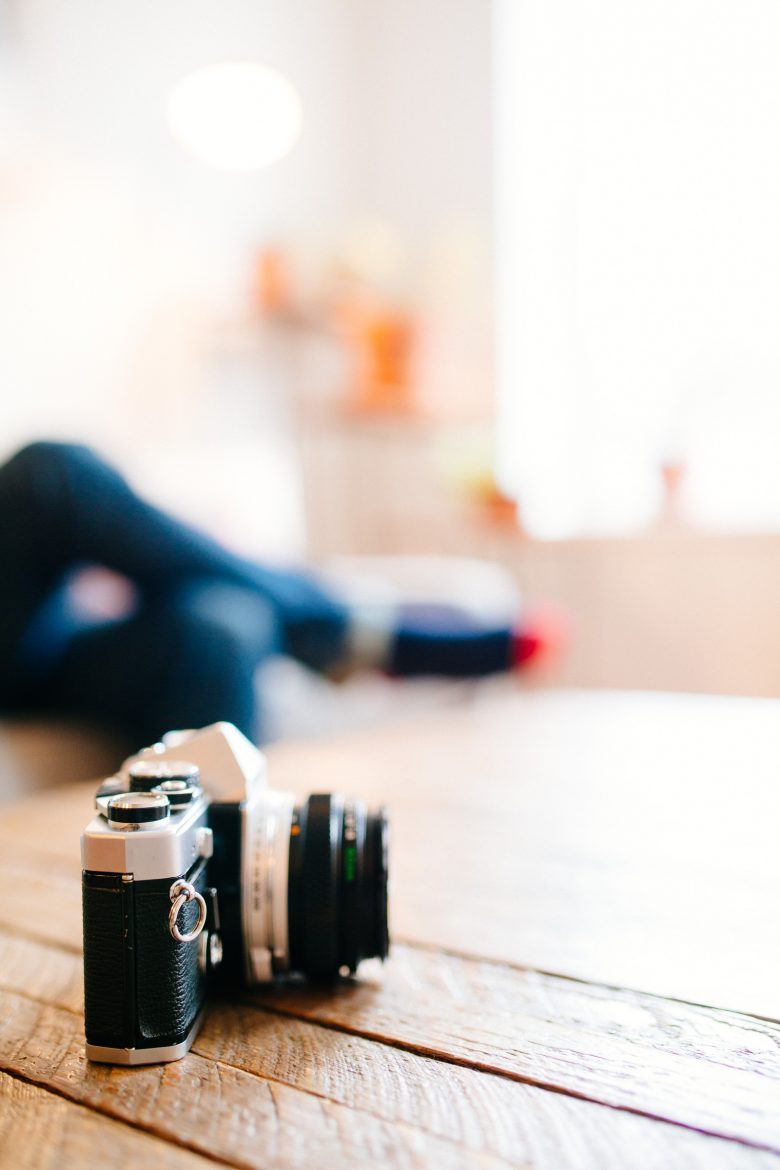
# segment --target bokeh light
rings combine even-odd
[[[175,86],[169,98],[167,114],[170,131],[179,145],[203,164],[225,171],[255,171],[274,164],[290,152],[300,136],[302,124],[302,105],[299,95],[290,82],[277,71],[253,62],[226,62],[205,66],[186,76]]]

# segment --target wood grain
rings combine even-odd
[[[440,1138],[397,1118],[391,1123],[374,1113],[345,1107],[329,1099],[191,1053],[181,1062],[135,1069],[112,1068],[87,1063],[83,1049],[82,1022],[75,1014],[2,992],[3,1029],[0,1038],[0,1060],[4,1068],[20,1072],[27,1079],[49,1087],[104,1114],[132,1123],[172,1142],[247,1167],[283,1166],[330,1170],[335,1166],[439,1167],[454,1168],[474,1165],[473,1153],[459,1143]],[[482,1151],[478,1163],[488,1169],[507,1165]]]
[[[44,1090],[0,1072],[0,1169],[5,1170],[60,1170],[99,1164],[103,1169],[132,1170],[153,1166],[162,1170],[214,1170],[214,1161],[193,1154],[175,1145],[163,1142]]]
[[[613,989],[407,947],[396,947],[384,971],[328,992],[299,987],[255,993],[254,1003],[441,1058],[693,1127],[780,1150],[780,1025],[751,1017]]]
[[[0,932],[0,988],[18,993],[42,1003],[62,1008],[83,1017],[83,967],[81,954],[51,946],[44,946],[33,940]]]
[[[0,806],[0,838],[7,848],[23,846],[32,855],[58,859],[73,870],[80,871],[80,834],[92,814],[98,779],[88,778],[84,782],[54,786],[47,790],[37,792],[12,804]]]
[[[83,1105],[149,1131],[160,1138],[244,1167],[419,1166],[526,1166],[541,1170],[624,1170],[780,1170],[779,1156],[464,1068],[458,1068],[317,1026],[224,1005],[213,1009],[195,1051],[176,1064],[126,1070],[88,1064],[83,1056],[82,1019],[76,1014],[5,993],[0,994],[0,1064]]]
[[[253,993],[242,1006],[216,1005],[197,1044],[197,1051],[249,1071],[280,1079],[277,1065],[257,1060],[272,1033],[276,1049],[290,1037],[312,1036],[311,1030],[270,1024],[267,1009],[365,1038],[366,1052],[373,1041],[544,1087],[780,1151],[780,1027],[774,1023],[619,990],[398,946],[390,963],[359,980],[329,991],[296,987]],[[25,939],[0,940],[0,986],[78,1012],[81,1004],[81,969],[77,958]],[[317,1083],[298,1079],[290,1082],[330,1097],[327,1062],[322,1056],[307,1067],[317,1070]],[[374,1084],[365,1096],[344,1102],[369,1109]],[[315,1047],[321,1054],[323,1041],[318,1037]]]
[[[298,792],[333,787],[387,803],[392,813],[392,923],[395,937],[571,976],[780,1019],[780,916],[776,911],[780,866],[775,827],[780,823],[780,705],[776,701],[673,695],[586,693],[525,693],[501,681],[476,686],[459,712],[423,716],[404,725],[321,742],[273,746],[269,754],[272,784]]]
[[[780,706],[774,701],[711,697],[596,693],[528,693],[498,681],[464,690],[461,708],[327,741],[276,745],[269,750],[271,783],[295,791],[342,789],[388,803],[392,814],[392,922],[394,937],[610,985],[627,987],[780,1019],[780,916],[774,911],[780,871],[774,828],[780,821],[780,788],[775,775],[780,752]],[[78,867],[79,836],[92,808],[94,783],[53,789],[0,811],[0,842],[11,845],[24,839],[37,855]]]
[[[43,866],[37,868],[34,861],[19,863],[0,861],[0,883],[4,883],[4,892],[0,902],[0,927],[33,938],[44,939],[80,956],[82,950],[81,875],[62,878],[46,870]]]
[[[692,1157],[693,1147],[706,1140],[680,1128],[603,1107],[559,1093],[552,1093],[528,1084],[419,1055],[342,1032],[316,1029],[296,1019],[283,1022],[273,1014],[249,1012],[243,1007],[216,1005],[195,1047],[202,1055],[282,1080],[293,1079],[308,1090],[392,1118],[400,1118],[457,1141],[466,1148],[488,1151],[508,1159],[551,1168],[567,1166],[620,1164],[637,1167],[646,1163],[669,1166]],[[711,1140],[708,1156],[714,1166],[720,1157],[737,1158],[732,1145]],[[752,1152],[744,1148],[741,1156],[749,1163]]]
[[[393,807],[392,906],[395,931],[414,945],[396,945],[385,970],[367,965],[360,980],[327,992],[293,986],[244,995],[245,1003],[214,1003],[193,1053],[177,1065],[137,1070],[99,1068],[83,1061],[79,834],[89,815],[94,784],[75,785],[31,798],[0,813],[0,1064],[9,1073],[90,1110],[201,1154],[242,1166],[535,1166],[548,1168],[780,1166],[780,991],[780,935],[775,905],[780,859],[775,843],[780,795],[773,773],[780,737],[776,704],[641,696],[524,696],[488,685],[460,713],[410,720],[404,727],[336,742],[274,748],[270,758],[274,784],[301,791],[345,788]]]

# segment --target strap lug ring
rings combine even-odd
[[[172,886],[169,893],[172,903],[169,915],[169,932],[176,941],[184,943],[190,942],[198,938],[204,928],[207,916],[207,909],[206,902],[190,883],[182,879],[175,882]],[[177,922],[178,917],[183,905],[192,900],[197,902],[199,910],[198,919],[193,929],[185,934],[180,931]]]

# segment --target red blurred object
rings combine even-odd
[[[513,639],[513,664],[516,669],[525,669],[532,665],[548,664],[558,658],[568,646],[571,636],[571,622],[565,611],[557,606],[546,604],[531,609],[522,628],[515,632]]]

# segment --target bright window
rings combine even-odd
[[[500,475],[504,485],[519,495],[525,524],[539,537],[634,531],[651,520],[658,506],[660,462],[681,459],[686,463],[686,509],[692,521],[722,529],[780,528],[780,5],[772,0],[495,0],[496,142]]]

